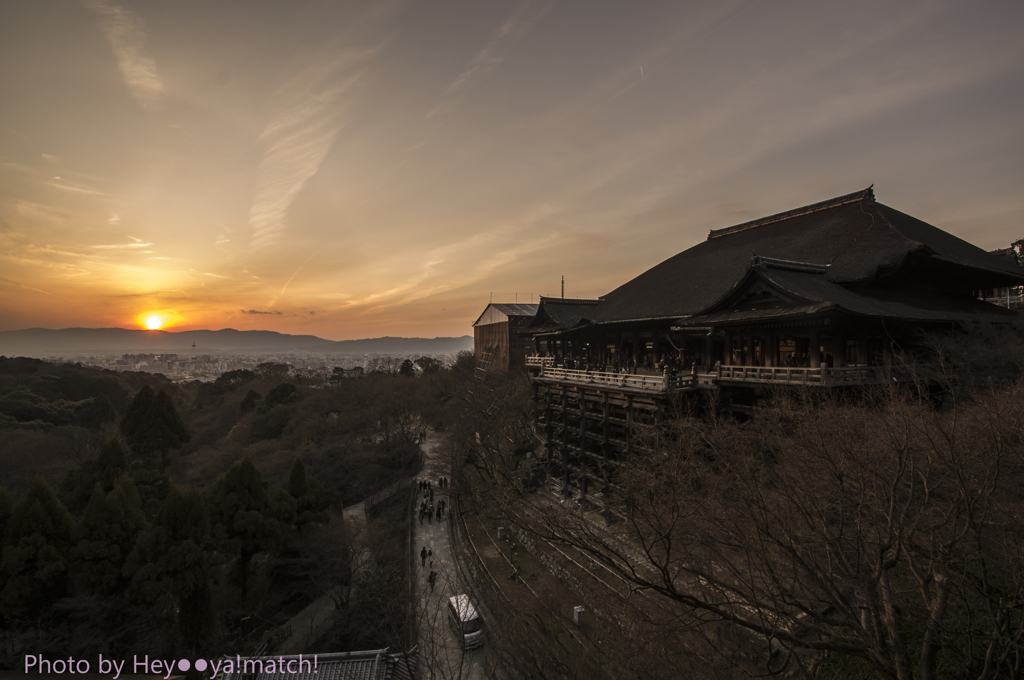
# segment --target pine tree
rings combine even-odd
[[[42,477],[36,477],[28,490],[13,510],[8,525],[0,569],[6,578],[6,582],[0,594],[0,610],[7,616],[13,618],[25,618],[41,614],[57,600],[69,592],[70,582],[67,556],[72,540],[72,518]]]
[[[86,594],[111,595],[123,591],[129,580],[123,575],[123,568],[139,534],[145,528],[146,522],[141,509],[140,497],[131,479],[122,475],[109,493],[105,493],[100,485],[96,485],[93,496],[74,532],[75,546],[72,552],[72,569],[79,592]]]
[[[201,652],[212,631],[214,622],[209,590],[209,583],[214,574],[211,525],[206,503],[198,491],[192,490],[183,493],[173,486],[152,525],[140,534],[125,564],[124,573],[130,577],[133,591],[144,600],[156,603],[165,595],[173,598],[177,615],[177,627],[186,648],[194,653]]]
[[[168,450],[179,448],[190,440],[190,435],[184,422],[178,413],[170,397],[162,389],[156,396],[147,384],[136,395],[126,412],[120,426],[122,432],[134,453],[143,456],[159,451],[161,455],[161,467],[166,467]]]
[[[307,479],[303,460],[300,454],[295,459],[289,478],[288,493],[294,500],[295,504],[294,525],[301,531],[304,526],[315,523],[325,523],[329,521],[330,517],[327,511],[333,500],[332,494],[315,482],[311,484]]]
[[[77,516],[85,509],[91,498],[97,484],[101,486],[104,493],[109,493],[114,487],[115,481],[128,470],[127,457],[119,439],[115,436],[107,439],[95,460],[85,462],[78,470],[66,476],[61,489],[61,496],[70,512]]]
[[[227,551],[238,556],[238,577],[243,599],[247,598],[249,563],[257,553],[275,548],[282,536],[281,523],[275,518],[267,487],[259,471],[247,457],[235,464],[220,481],[214,493],[213,506],[214,520],[219,527],[223,527],[225,538],[224,544]]]
[[[246,396],[241,403],[240,408],[243,413],[252,411],[256,409],[257,402],[262,396],[256,391],[250,389]]]
[[[413,377],[415,374],[415,370],[413,362],[407,358],[402,363],[399,369],[399,374],[406,377]]]

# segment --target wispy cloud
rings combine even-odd
[[[428,117],[442,113],[458,103],[457,95],[460,91],[484,79],[504,61],[507,53],[540,21],[554,4],[548,0],[523,0],[490,38],[484,47],[473,56],[468,66],[444,91],[445,99],[428,113]]]
[[[252,231],[252,245],[256,248],[266,247],[276,242],[286,227],[286,217],[291,204],[310,178],[316,174],[343,125],[341,114],[344,108],[343,96],[352,89],[363,74],[366,64],[383,45],[368,49],[344,52],[327,57],[321,54],[312,56],[304,67],[279,90],[275,97],[279,103],[259,139],[265,150],[257,170],[256,190],[249,220]]]
[[[145,23],[136,13],[106,0],[83,0],[84,4],[100,17],[99,25],[110,43],[123,78],[131,94],[144,110],[155,111],[161,109],[161,98],[164,88],[164,84],[157,70],[155,61],[146,51],[146,36]]]
[[[65,298],[61,297],[57,295],[41,289],[25,285],[12,280],[0,277],[0,281],[4,282],[22,289],[46,295],[67,302],[69,301]]]
[[[247,310],[240,310],[243,314],[254,315],[282,315],[282,311],[264,311],[252,309]]]
[[[137,243],[105,245],[92,245],[91,247],[96,249],[113,250],[128,250],[153,246],[151,243],[147,243],[135,242]]]

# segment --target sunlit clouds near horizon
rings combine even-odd
[[[265,329],[330,338],[465,335],[489,300],[526,302],[558,293],[563,273],[568,297],[597,297],[707,236],[708,231],[874,185],[878,200],[991,250],[1024,237],[1024,40],[1024,5],[1017,3],[580,2],[533,0],[506,2],[166,2],[14,0],[0,9],[0,328],[128,327]]]

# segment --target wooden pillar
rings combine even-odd
[[[713,349],[713,329],[705,336],[705,354],[703,364],[709,370],[713,363],[712,351]]]
[[[587,446],[587,416],[586,393],[584,389],[579,389],[579,396],[580,422],[580,431],[579,444],[580,452],[579,456],[580,478],[580,499],[585,498],[586,492],[586,468]]]
[[[627,455],[631,454],[633,414],[633,398],[631,395],[627,395],[627,405],[626,412],[627,420],[626,443],[626,451]]]
[[[812,330],[810,334],[809,347],[809,363],[811,368],[819,368],[821,363],[820,338],[817,330]]]
[[[845,365],[845,337],[837,334],[833,339],[833,351],[834,367],[841,367]]]
[[[604,440],[603,445],[603,458],[607,464],[610,447],[610,406],[608,393],[606,391],[603,396],[603,414],[602,427]],[[607,484],[607,465],[605,465],[604,480]]]
[[[562,474],[562,494],[567,493],[569,488],[568,477],[568,432],[569,426],[568,415],[568,391],[564,386],[562,389],[562,414],[563,418],[562,437],[562,461],[563,465]]]
[[[724,364],[730,366],[734,364],[734,333],[729,329],[726,333],[726,347],[725,351]]]
[[[545,464],[547,480],[551,480],[551,464],[554,444],[552,440],[553,432],[551,400],[551,388],[547,387],[545,391],[545,443],[546,459]]]

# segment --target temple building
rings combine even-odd
[[[529,336],[522,333],[537,312],[538,304],[500,303],[490,303],[474,324],[474,351],[476,368],[481,371],[506,370],[515,365],[522,366],[525,357],[532,350],[532,343]]]
[[[817,389],[842,388],[879,382],[897,356],[913,348],[923,332],[962,329],[984,324],[1017,324],[1021,314],[985,301],[996,290],[1024,286],[1024,270],[1013,259],[990,253],[925,222],[877,202],[869,189],[711,232],[706,240],[663,262],[596,300],[543,298],[523,331],[533,337],[533,355],[527,359],[537,397],[544,401],[544,427],[548,460],[560,468],[563,486],[586,492],[586,480],[600,485],[601,470],[631,449],[631,424],[638,421],[658,422],[670,395],[708,390],[732,411],[748,410],[766,385],[806,385]]]

